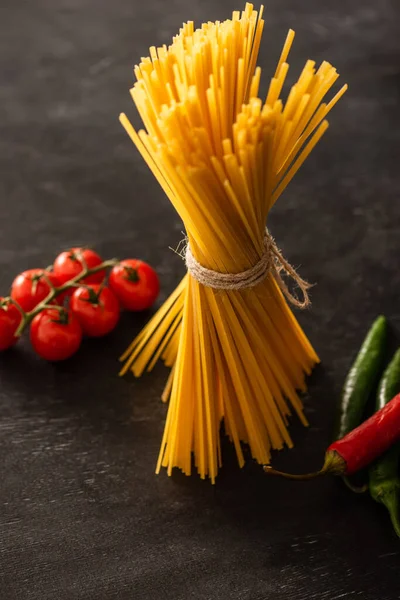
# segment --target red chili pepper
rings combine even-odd
[[[269,474],[282,476],[290,479],[303,480],[311,479],[325,474],[344,475],[351,475],[367,466],[387,450],[395,443],[400,440],[400,394],[397,394],[392,400],[368,419],[341,439],[331,444],[326,451],[324,464],[320,471],[303,475],[296,475],[277,471],[268,465],[264,466],[264,471]]]

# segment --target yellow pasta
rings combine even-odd
[[[262,11],[247,3],[242,13],[234,12],[230,21],[203,24],[198,30],[191,21],[184,25],[169,47],[150,48],[150,56],[135,67],[136,82],[130,92],[146,129],[136,132],[125,115],[120,115],[121,122],[183,221],[192,256],[201,266],[220,274],[239,274],[262,262],[265,252],[265,229],[269,211],[328,127],[325,117],[344,92],[346,85],[327,104],[322,101],[338,77],[335,68],[325,61],[317,70],[313,61],[308,61],[284,104],[280,97],[288,70],[287,60],[295,32],[289,31],[265,100],[258,97],[261,70],[256,65],[263,27]],[[244,464],[243,443],[248,444],[251,456],[261,464],[269,463],[271,451],[293,445],[286,426],[292,411],[306,424],[298,391],[306,390],[305,377],[319,360],[287,304],[285,287],[280,280],[281,263],[254,286],[242,289],[216,289],[199,282],[191,270],[123,355],[122,375],[130,369],[136,377],[153,368],[160,358],[172,369],[162,399],[170,402],[157,467],[165,467],[169,475],[176,466],[189,476],[194,466],[202,478],[209,477],[214,484],[221,463],[220,430],[222,422],[235,447],[240,467]]]

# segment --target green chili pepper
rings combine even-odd
[[[369,490],[371,495],[374,500],[383,504],[388,509],[393,526],[396,533],[400,538],[400,522],[399,515],[400,505],[399,501],[400,489],[400,480],[398,471],[400,456],[400,448],[398,443],[369,467]],[[396,394],[400,392],[400,348],[394,356],[382,377],[378,390],[376,406],[377,411],[390,401]]]
[[[373,323],[347,376],[343,388],[338,411],[334,435],[335,440],[340,439],[359,425],[363,420],[364,413],[368,399],[379,377],[384,359],[387,328],[387,323],[384,316],[379,316]],[[344,476],[345,483],[354,491],[366,491],[367,488],[357,488]]]

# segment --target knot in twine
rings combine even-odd
[[[204,286],[216,289],[233,290],[239,290],[254,287],[263,281],[270,273],[287,300],[293,305],[302,309],[307,308],[310,304],[308,289],[313,286],[302,278],[284,257],[278,248],[275,241],[266,228],[264,239],[264,250],[263,254],[257,263],[248,269],[239,273],[221,273],[202,266],[194,257],[188,243],[184,255],[187,269],[191,276]],[[291,292],[282,277],[282,273],[288,275],[297,285],[301,291],[303,300],[301,300]]]

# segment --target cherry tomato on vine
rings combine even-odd
[[[82,330],[78,320],[70,310],[45,309],[34,317],[31,324],[30,331],[30,339],[33,347],[37,354],[48,361],[59,361],[64,360],[70,357],[79,349],[82,339]]]
[[[18,339],[15,335],[15,333],[21,321],[22,316],[19,310],[12,303],[7,300],[3,302],[3,298],[0,298],[0,351],[6,350],[16,343]]]
[[[123,308],[133,311],[140,311],[149,308],[155,301],[159,293],[160,286],[158,277],[154,269],[144,261],[133,259],[127,259],[121,261],[118,265],[114,266],[110,274],[109,281],[109,286],[118,298]]]
[[[21,307],[25,312],[29,312],[47,297],[50,291],[50,287],[46,279],[47,278],[55,288],[62,285],[58,277],[54,272],[46,271],[42,269],[31,269],[19,274],[14,280],[11,287],[11,296]],[[58,303],[59,299],[55,299],[53,303]]]
[[[115,327],[119,319],[120,311],[118,299],[110,289],[106,287],[101,288],[100,284],[95,284],[88,287],[80,287],[75,290],[70,301],[70,308],[79,321],[82,327],[83,333],[91,337],[101,337],[112,331]]]
[[[83,270],[82,261],[80,257],[82,257],[87,267],[91,269],[96,267],[102,263],[102,259],[97,253],[90,249],[78,248],[73,248],[60,254],[59,254],[55,260],[53,267],[55,273],[63,284],[75,277]],[[105,277],[105,270],[101,270],[86,277],[82,282],[88,284],[101,283]]]

